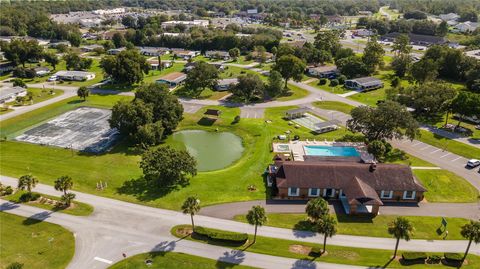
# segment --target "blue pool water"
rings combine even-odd
[[[353,147],[330,146],[323,146],[313,145],[311,146],[304,146],[306,154],[306,155],[315,156],[332,156],[351,157],[355,157],[360,156],[356,149]]]

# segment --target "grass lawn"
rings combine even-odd
[[[299,259],[304,259],[313,260],[310,255],[291,251],[292,246],[296,246],[309,248],[314,247],[322,247],[322,245],[298,241],[280,239],[258,236],[255,244],[251,244],[247,242],[245,246],[234,246],[223,243],[219,243],[211,240],[204,240],[195,236],[194,240],[191,236],[185,237],[177,232],[177,228],[189,228],[191,225],[180,225],[172,228],[172,234],[178,237],[194,241],[215,245],[219,245],[256,253]],[[315,261],[342,264],[346,264],[363,266],[384,268],[393,253],[394,246],[392,243],[392,250],[382,250],[363,248],[356,248],[328,245],[327,239],[327,254],[315,259]],[[480,257],[469,254],[468,260],[468,264],[461,268],[478,268],[480,265]],[[407,267],[409,268],[436,268],[440,265],[429,265],[423,264],[421,265],[413,265]],[[388,266],[390,268],[400,268],[405,266],[401,265],[397,260],[393,260]],[[253,235],[250,235],[249,242],[253,240]],[[396,255],[401,255],[401,251]],[[442,253],[434,253],[440,255]]]
[[[121,269],[130,268],[128,269],[145,268],[159,269],[170,268],[193,269],[207,269],[216,268],[221,269],[232,268],[245,269],[254,267],[238,265],[192,255],[182,253],[170,252],[151,252],[136,255],[128,258],[109,267],[109,269]],[[146,260],[152,260],[152,265],[147,267],[145,263]]]
[[[348,96],[347,98],[363,103],[370,106],[376,106],[378,101],[381,100],[385,100],[385,88],[380,88],[380,89],[363,92]]]
[[[55,90],[50,89],[30,88],[28,88],[27,91],[29,93],[31,92],[33,95],[32,102],[25,102],[24,106],[27,106],[31,104],[35,104],[61,95],[64,93],[62,90],[53,89]],[[14,101],[9,103],[7,104],[9,105],[16,106],[16,102]],[[51,94],[51,91],[53,91],[53,94]]]
[[[184,87],[185,86],[181,86],[176,89],[175,88],[174,94],[178,96],[179,97],[185,97],[190,98],[201,99],[218,100],[230,94],[230,92],[228,91],[216,91],[208,88],[202,91],[200,95],[201,96],[195,97],[191,95],[193,94]]]
[[[41,183],[53,185],[55,179],[64,174],[73,177],[75,190],[132,202],[170,209],[179,209],[183,200],[188,196],[197,195],[202,199],[202,204],[207,205],[229,202],[263,199],[268,195],[262,173],[273,156],[270,150],[270,144],[275,136],[282,134],[291,129],[293,135],[297,134],[302,138],[336,140],[347,132],[343,129],[320,135],[313,134],[305,128],[295,129],[282,119],[285,111],[294,107],[267,109],[264,114],[273,122],[268,124],[262,119],[243,119],[237,124],[232,124],[234,117],[240,114],[239,108],[214,107],[222,111],[221,117],[211,126],[200,125],[204,109],[194,114],[184,114],[184,118],[177,130],[194,129],[227,131],[239,135],[243,140],[244,152],[242,158],[225,169],[208,172],[201,172],[191,180],[189,186],[175,190],[155,189],[146,187],[143,180],[139,179],[141,174],[138,164],[140,158],[137,152],[126,147],[125,143],[120,143],[109,152],[98,155],[82,153],[55,147],[49,147],[11,141],[0,142],[0,168],[3,175],[18,177],[30,172],[37,177]],[[33,125],[38,124],[64,112],[82,105],[89,105],[103,107],[111,107],[116,100],[133,97],[113,95],[100,96],[92,95],[84,102],[78,102],[76,97],[0,122],[1,136],[13,137]],[[96,191],[96,183],[100,181],[108,182],[108,189],[101,191]],[[256,185],[257,191],[248,191],[248,185]],[[166,145],[172,141],[167,139]]]
[[[276,98],[277,101],[286,101],[303,98],[304,97],[305,97],[310,94],[309,93],[308,91],[297,86],[290,84],[288,84],[289,91],[287,94],[287,95]]]
[[[423,142],[439,148],[453,153],[464,157],[469,159],[476,158],[480,157],[480,149],[476,147],[471,146],[464,143],[455,141],[448,138],[443,137],[424,130],[420,130],[421,136],[417,137],[416,139]]]
[[[59,212],[72,215],[81,216],[87,216],[91,214],[94,210],[92,206],[87,204],[76,201],[73,201],[71,206],[68,208],[60,207],[53,205],[39,202],[40,198],[39,200],[26,203],[27,205],[41,208],[52,211]],[[16,203],[22,203],[18,200],[22,194],[26,193],[26,191],[18,191],[12,195],[1,197],[4,199]],[[60,201],[60,198],[58,197],[43,194],[39,194],[43,197],[56,201]]]
[[[154,82],[161,77],[173,72],[180,72],[183,70],[184,66],[184,64],[182,63],[174,63],[171,67],[163,69],[164,70],[150,70],[150,71],[146,76],[145,74],[143,83],[152,83]]]
[[[66,229],[58,225],[17,216],[8,213],[0,212],[1,225],[0,226],[0,268],[5,268],[11,263],[16,262],[24,264],[24,268],[38,268],[61,269],[66,268],[73,256],[75,246],[73,234]]]
[[[406,165],[420,167],[435,167],[437,166],[433,164],[422,159],[416,157],[407,153],[405,153],[407,158],[406,160],[402,160],[398,159],[392,160],[387,159],[386,162],[389,163],[405,164]]]
[[[242,56],[238,57],[236,61],[230,60],[232,61],[228,61],[228,63],[233,63],[237,64],[248,65],[254,62],[253,60],[246,60],[246,56]]]
[[[336,101],[317,101],[312,104],[315,106],[322,109],[331,110],[342,112],[346,114],[350,114],[351,110],[355,107],[348,104]]]
[[[266,82],[268,78],[267,77],[256,72],[251,70],[240,67],[234,66],[225,66],[225,70],[224,71],[219,73],[219,75],[220,79],[229,78],[235,78],[241,75],[252,74],[258,75],[262,81]]]
[[[343,214],[332,214],[338,222],[337,229],[337,234],[379,237],[386,237],[391,238],[387,231],[388,225],[399,216],[387,215],[379,215],[373,218],[368,216],[351,216]],[[437,229],[441,226],[442,217],[406,216],[415,228],[413,239],[443,240],[444,233],[437,233]],[[314,227],[308,219],[306,214],[280,213],[268,213],[268,219],[267,226],[299,230],[314,231]],[[462,218],[447,218],[449,234],[447,239],[452,240],[460,240],[464,239],[460,233],[461,227],[470,221]],[[236,215],[233,220],[247,223],[245,215]]]
[[[446,170],[413,170],[415,175],[422,183],[428,191],[424,194],[427,201],[432,202],[474,202],[478,201],[479,193],[468,181]]]
[[[14,110],[9,108],[8,109],[1,107],[0,110],[0,115],[5,114],[12,111]]]

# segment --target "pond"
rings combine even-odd
[[[225,168],[240,158],[244,149],[242,145],[242,139],[234,134],[227,132],[211,132],[200,130],[185,130],[173,134],[172,139],[175,144],[179,143],[183,144],[187,151],[196,158],[198,171],[210,171]]]

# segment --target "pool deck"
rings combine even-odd
[[[277,153],[290,154],[290,155],[294,161],[305,161],[304,156],[307,155],[305,151],[305,146],[310,146],[314,145],[323,146],[349,147],[353,147],[359,152],[361,160],[366,163],[370,163],[374,161],[374,157],[367,152],[366,145],[362,143],[352,142],[345,142],[327,141],[328,140],[321,141],[317,141],[315,140],[311,141],[307,140],[303,141],[298,140],[273,143],[273,152]],[[285,150],[280,150],[279,147],[280,147]],[[288,145],[288,150],[286,149]]]

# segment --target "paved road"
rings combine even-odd
[[[76,192],[77,200],[94,206],[95,210],[91,216],[81,217],[49,212],[44,210],[23,205],[19,206],[3,201],[0,210],[28,217],[32,217],[61,225],[74,232],[76,239],[76,250],[74,258],[68,268],[72,269],[81,268],[106,268],[109,264],[98,261],[95,257],[114,262],[121,260],[121,253],[125,253],[130,256],[155,249],[181,251],[185,253],[216,259],[222,258],[240,261],[246,265],[268,268],[285,268],[300,263],[295,260],[243,252],[232,254],[229,249],[177,239],[170,235],[170,228],[175,225],[189,223],[189,217],[178,212],[139,205],[83,193]],[[421,240],[412,240],[408,242],[401,242],[400,249],[414,251],[430,251],[434,249],[440,252],[460,252],[465,249],[467,242],[463,240],[435,241]],[[392,249],[395,243],[395,239],[338,235],[329,240],[330,244],[357,247],[365,247],[379,249]],[[259,228],[259,235],[308,242],[322,242],[322,237],[309,232],[295,231],[264,226]],[[253,230],[252,226],[242,223],[205,216],[195,216],[196,224],[212,228],[251,233]],[[38,192],[58,196],[62,193],[54,190],[51,186],[40,184],[34,189]],[[1,176],[0,180],[3,184],[16,185],[17,179]],[[317,264],[316,268],[342,268],[340,265]],[[471,251],[475,254],[480,254],[480,245],[473,245]]]
[[[60,95],[47,100],[42,102],[36,103],[32,105],[24,106],[15,108],[14,111],[9,112],[0,116],[0,121],[15,117],[17,116],[34,110],[69,98],[75,96],[77,91],[78,87],[66,86],[54,86],[55,89],[63,90],[65,92]],[[45,83],[40,84],[29,84],[26,86],[33,88],[40,88],[51,89],[52,85]],[[11,83],[0,83],[3,85],[7,85],[11,86]]]
[[[380,215],[422,216],[445,217],[456,217],[476,220],[480,219],[480,203],[434,203],[422,202],[417,205],[409,204],[394,204],[380,207]],[[305,206],[306,202],[302,201],[290,201],[258,200],[256,201],[251,201],[228,203],[210,206],[202,208],[200,213],[203,215],[225,219],[233,219],[233,216],[246,214],[254,205],[262,205],[270,213],[305,213]],[[343,214],[344,211],[339,201],[334,201],[330,206],[330,211]]]

